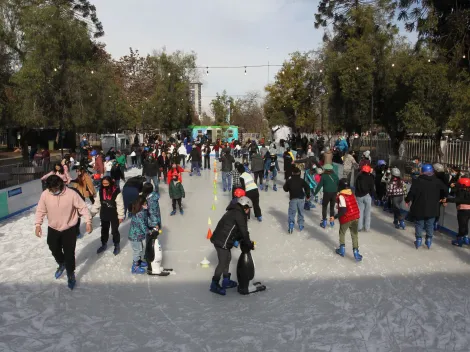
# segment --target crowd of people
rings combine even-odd
[[[210,287],[211,292],[224,295],[227,289],[238,286],[228,271],[231,258],[230,249],[242,244],[253,250],[254,245],[250,238],[247,225],[253,211],[256,220],[263,222],[260,200],[261,192],[278,191],[276,180],[280,171],[278,155],[282,155],[284,180],[283,190],[290,195],[287,216],[287,232],[293,233],[296,221],[300,232],[304,229],[304,212],[321,205],[321,228],[334,227],[339,220],[339,245],[335,253],[345,257],[345,237],[348,229],[351,233],[353,256],[358,261],[363,260],[359,250],[359,231],[368,232],[371,228],[371,212],[374,204],[393,212],[393,223],[397,229],[405,229],[405,208],[409,207],[408,219],[415,222],[415,246],[417,250],[423,243],[431,249],[433,234],[438,225],[440,207],[452,203],[457,203],[459,232],[452,244],[459,246],[470,243],[468,236],[468,222],[470,218],[470,179],[454,166],[448,173],[441,164],[422,164],[417,157],[410,182],[406,181],[398,168],[389,166],[384,160],[379,160],[373,168],[369,151],[363,152],[359,160],[339,137],[333,150],[326,146],[318,152],[322,140],[309,141],[293,151],[285,140],[279,148],[275,143],[259,143],[255,141],[224,143],[220,141],[203,143],[186,138],[179,143],[157,142],[151,145],[134,146],[130,153],[130,165],[126,155],[112,148],[105,153],[96,149],[82,148],[80,162],[74,163],[68,156],[43,178],[46,189],[41,196],[36,213],[36,236],[42,236],[41,227],[44,217],[48,218],[48,245],[58,265],[55,275],[58,279],[66,270],[70,289],[75,287],[75,247],[77,238],[81,238],[80,222],[84,221],[88,232],[92,231],[91,218],[99,214],[101,222],[101,245],[97,250],[97,255],[106,251],[111,231],[114,256],[120,253],[120,225],[127,217],[131,218],[128,237],[133,251],[131,274],[149,273],[148,254],[145,249],[150,238],[159,249],[158,237],[162,228],[159,202],[160,198],[159,184],[167,185],[172,208],[171,215],[184,214],[183,200],[185,196],[182,173],[200,176],[202,171],[211,169],[211,156],[215,154],[221,172],[223,192],[229,193],[232,200],[217,225],[211,238],[219,259]],[[141,169],[143,174],[126,179],[125,174],[129,168]],[[335,172],[334,162],[340,157],[343,174]],[[69,171],[75,168],[78,173],[73,180]],[[168,275],[160,268],[153,268],[160,275]],[[89,211],[85,202],[86,198],[92,204]]]

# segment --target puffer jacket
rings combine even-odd
[[[171,199],[180,199],[185,197],[185,191],[183,186],[180,182],[172,180],[169,186],[169,195]]]
[[[417,219],[430,218],[439,216],[440,200],[447,197],[448,193],[448,189],[441,180],[434,176],[421,175],[413,181],[409,192],[405,199],[406,203],[412,202],[410,210],[411,215]]]
[[[146,210],[142,209],[141,211],[134,215],[132,217],[128,238],[132,242],[139,242],[145,240],[146,236],[149,232],[148,221],[148,216]]]
[[[264,169],[264,162],[260,154],[255,154],[252,156],[251,165],[251,171],[256,172],[265,170]]]
[[[225,249],[231,249],[235,241],[238,241],[247,244],[251,243],[247,223],[247,217],[241,205],[237,203],[233,204],[231,203],[227,208],[225,213],[219,221],[215,229],[211,238],[211,242],[217,247]]]
[[[233,170],[233,164],[235,161],[235,160],[232,155],[228,154],[223,154],[219,159],[219,160],[222,164],[222,172],[229,172]]]
[[[142,176],[143,175],[144,176],[153,177],[158,176],[158,172],[159,166],[158,162],[156,160],[148,161],[149,160],[145,161],[144,160]]]
[[[159,193],[154,191],[147,196],[147,201],[148,209],[147,207],[148,221],[148,225],[151,229],[156,227],[160,228],[162,227],[161,220],[161,214],[160,210],[159,201],[160,196]]]

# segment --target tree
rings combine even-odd
[[[266,123],[264,115],[264,111],[262,106],[260,102],[261,98],[257,92],[249,92],[245,97],[237,99],[233,104],[231,120],[231,123],[238,126],[243,130],[247,132],[265,132],[266,127]]]
[[[233,103],[233,98],[227,96],[225,89],[220,96],[219,93],[216,93],[216,98],[213,99],[210,104],[212,114],[214,117],[216,125],[227,125],[227,120],[231,107]]]
[[[298,127],[306,130],[310,130],[314,128],[316,117],[316,112],[314,106],[314,101],[322,81],[319,76],[320,71],[316,67],[315,60],[312,60],[311,53],[305,53],[295,52],[290,55],[290,59],[284,63],[281,69],[276,75],[274,83],[265,87],[267,94],[264,111],[271,126],[278,124],[286,125],[294,129]]]
[[[214,121],[208,114],[204,111],[200,120],[200,125],[205,126],[209,126],[213,125]]]

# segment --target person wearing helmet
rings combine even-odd
[[[238,199],[244,196],[246,196],[246,192],[243,189],[239,188],[233,192],[234,197],[231,202],[232,204],[236,204],[238,201]]]
[[[405,224],[403,215],[401,209],[403,201],[403,198],[406,192],[406,186],[401,177],[401,173],[398,168],[394,167],[391,171],[391,179],[387,186],[387,196],[390,200],[394,216],[394,220],[393,223],[398,230],[400,228],[405,229]]]
[[[444,184],[448,190],[450,186],[449,182],[450,180],[449,175],[447,175],[445,171],[445,167],[441,164],[436,162],[433,166],[435,173],[436,177]],[[434,227],[434,231],[437,231],[439,228],[439,222],[440,216],[437,216],[435,220]],[[439,213],[440,215],[440,210]]]
[[[245,190],[246,196],[252,201],[254,213],[259,222],[262,222],[262,216],[261,209],[259,205],[259,193],[258,188],[251,174],[246,171],[244,165],[238,165],[238,169],[240,176],[241,189]],[[248,213],[248,219],[250,219],[250,213]]]
[[[453,245],[457,246],[462,247],[463,244],[470,245],[470,240],[468,236],[468,226],[470,218],[470,178],[464,177],[460,177],[455,188],[455,198],[450,198],[444,199],[444,203],[455,203],[457,207],[458,233],[456,239],[451,242]]]
[[[385,161],[383,160],[379,160],[376,167],[375,168],[375,185],[377,197],[376,200],[376,205],[379,206],[383,204],[384,203],[384,199],[386,195],[386,183],[381,181],[383,180],[382,179],[385,174],[387,169],[387,165]]]
[[[358,227],[360,215],[360,211],[355,197],[353,194],[348,181],[344,178],[338,181],[338,194],[336,200],[338,207],[338,213],[333,217],[339,219],[340,224],[339,235],[339,248],[335,249],[337,254],[343,257],[345,256],[345,236],[347,231],[349,230],[351,234],[353,247],[353,254],[356,261],[361,261],[363,256],[359,253],[358,232]]]
[[[360,216],[358,224],[358,231],[370,232],[371,217],[372,199],[376,197],[375,184],[375,177],[371,174],[372,170],[371,166],[366,164],[362,168],[355,182],[355,194],[356,198],[359,208],[360,212]]]
[[[237,287],[237,282],[231,280],[231,276],[229,269],[231,258],[231,249],[240,243],[253,249],[253,243],[250,238],[247,223],[247,216],[253,206],[252,202],[247,196],[241,196],[236,203],[232,203],[227,207],[226,212],[219,221],[210,239],[216,250],[218,259],[218,264],[215,270],[210,287],[210,291],[222,295],[226,295],[226,289]],[[220,284],[221,275],[223,276],[222,287]]]
[[[426,231],[426,238],[425,243],[429,250],[432,244],[435,218],[439,215],[439,205],[442,199],[447,198],[448,191],[444,184],[435,176],[433,167],[429,164],[423,164],[421,170],[421,175],[413,181],[409,192],[405,199],[407,205],[411,202],[410,214],[415,220],[415,235],[416,239],[414,243],[417,250],[422,244],[422,232]]]
[[[289,192],[289,196],[288,221],[288,232],[291,234],[293,231],[295,224],[295,218],[297,214],[297,222],[299,226],[299,231],[302,231],[304,228],[304,218],[303,214],[304,206],[306,201],[308,202],[310,198],[310,186],[305,180],[300,177],[301,173],[301,169],[294,167],[292,171],[293,173],[291,178],[287,180],[283,187],[285,192]]]

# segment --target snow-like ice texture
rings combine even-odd
[[[338,228],[324,230],[319,227],[320,207],[307,213],[305,231],[287,234],[288,196],[281,190],[261,193],[262,223],[251,220],[249,225],[252,238],[258,245],[253,254],[257,267],[257,278],[267,286],[267,291],[249,296],[241,296],[232,288],[224,298],[209,292],[209,285],[217,259],[213,248],[206,238],[209,216],[214,228],[229,201],[229,195],[222,192],[219,175],[217,210],[212,211],[214,172],[205,170],[202,177],[183,175],[186,194],[184,215],[169,216],[170,202],[166,185],[161,185],[161,201],[164,229],[161,239],[164,250],[164,266],[174,268],[176,274],[165,277],[133,276],[130,272],[132,258],[127,236],[129,220],[121,226],[122,252],[116,258],[112,253],[112,245],[101,257],[96,254],[99,243],[99,218],[94,220],[95,231],[77,243],[77,285],[74,291],[67,289],[65,276],[58,280],[54,279],[55,263],[47,247],[46,238],[38,239],[33,234],[34,210],[0,224],[0,351],[24,352],[35,351],[82,352],[115,351],[195,351],[261,351],[265,352],[308,351],[470,351],[469,330],[470,254],[467,248],[452,248],[449,238],[437,235],[431,250],[414,248],[412,226],[405,231],[396,230],[389,215],[375,209],[372,221],[372,232],[360,234],[360,249],[365,258],[361,264],[353,260],[350,238],[347,236],[347,254],[344,259],[333,252],[338,242]],[[239,249],[233,249],[232,270],[235,276]],[[211,261],[210,269],[203,268],[198,264],[205,256]]]

